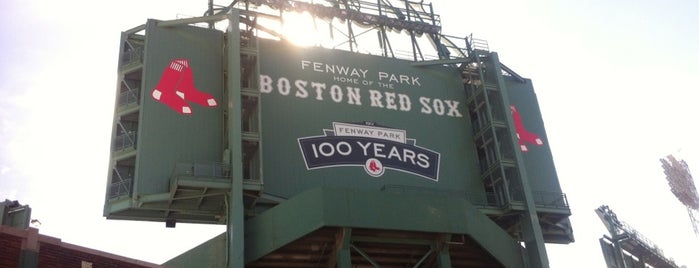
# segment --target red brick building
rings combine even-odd
[[[9,226],[0,225],[0,268],[13,268],[17,267],[22,268],[36,267],[47,268],[77,267],[84,268],[100,268],[104,267],[111,268],[129,268],[162,267],[162,266],[109,253],[79,246],[63,242],[58,238],[39,234],[38,229],[32,228],[21,229]]]

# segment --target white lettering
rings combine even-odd
[[[313,150],[314,157],[317,158],[319,157],[316,145],[315,144],[311,144],[311,146]]]
[[[321,154],[326,157],[328,157],[334,154],[335,150],[335,149],[332,144],[331,144],[327,142],[324,142],[320,144],[318,150],[319,148],[320,154]],[[324,148],[328,148],[326,150],[322,149]]]
[[[367,142],[366,144],[362,144],[360,141],[357,141],[357,143],[363,150],[363,155],[366,156],[368,155],[368,148],[371,144],[371,142]]]
[[[374,156],[384,158],[386,158],[386,155],[383,154],[383,148],[386,146],[383,144],[374,143],[373,145],[374,151]]]
[[[381,97],[381,92],[374,90],[369,90],[370,95],[371,107],[376,107],[383,108],[383,105],[381,101],[382,95]]]
[[[341,102],[342,100],[343,95],[341,86],[333,85],[330,88],[331,99],[337,103]]]
[[[395,100],[396,94],[392,92],[384,92],[386,103],[386,108],[388,109],[397,110],[397,106],[395,102]]]
[[[271,83],[272,85],[272,79],[270,76],[264,75],[260,75],[260,82],[259,80],[260,86],[260,92],[263,93],[271,93],[273,89]]]
[[[399,99],[400,111],[410,111],[411,109],[411,101],[408,95],[402,94],[398,94]]]
[[[435,99],[434,98],[433,103],[434,112],[439,115],[444,115],[445,110],[444,103],[439,99]]]
[[[301,60],[301,70],[310,69],[315,72],[335,74],[344,75],[352,77],[361,78],[365,79],[369,69],[364,69],[332,64],[328,64],[324,63],[305,60]]]
[[[448,100],[443,101],[446,103],[449,109],[449,112],[446,114],[449,116],[458,117],[462,117],[462,115],[458,110],[459,103],[458,101]]]
[[[322,67],[322,63],[317,62],[313,62],[313,70],[317,72],[323,72],[322,68],[320,67]]]
[[[311,64],[311,62],[306,60],[301,60],[301,69],[305,69],[307,66]]]
[[[342,141],[336,145],[337,152],[341,155],[346,156],[351,154],[352,152],[352,150],[351,146],[348,142]],[[347,149],[344,150],[343,151],[341,146],[343,146]]]
[[[404,161],[401,158],[401,156],[398,151],[398,148],[394,146],[395,147],[392,147],[389,153],[388,158],[389,159],[391,159],[393,157],[397,158],[400,161]]]
[[[418,160],[417,165],[423,168],[428,168],[430,167],[429,158],[427,155],[421,153],[417,155]]]
[[[361,106],[360,89],[358,88],[347,87],[347,92],[348,104],[353,104]]]
[[[313,98],[319,101],[324,101],[329,96],[332,101],[336,103],[340,103],[345,102],[352,105],[363,106],[362,98],[369,96],[369,105],[373,107],[404,112],[408,112],[412,111],[412,100],[410,95],[389,91],[385,91],[370,89],[367,90],[368,94],[363,94],[362,89],[351,86],[346,86],[339,84],[329,84],[299,79],[293,80],[286,77],[274,78],[268,75],[261,74],[259,77],[259,92],[268,94],[275,91],[282,96],[293,96],[303,99]],[[463,117],[460,108],[460,102],[453,100],[432,98],[422,96],[417,98],[420,108],[420,113],[425,114],[434,114],[440,116],[459,117]],[[412,78],[406,80],[406,77],[383,72],[379,72],[380,78],[388,80],[392,79],[391,76],[395,76],[396,82],[403,83],[407,81],[412,82]],[[326,65],[310,61],[301,61],[301,67],[307,69],[324,68]],[[347,70],[349,76],[352,74],[352,70],[338,67],[332,67],[333,70]],[[363,74],[359,70],[358,74]],[[327,92],[328,96],[324,96]]]
[[[410,76],[401,74],[394,74],[383,72],[379,71],[381,72],[378,72],[378,79],[380,82],[389,83],[394,83],[410,85],[415,86],[421,86],[421,84],[419,80],[419,77]]]
[[[308,82],[303,80],[296,80],[294,84],[295,84],[297,90],[295,94],[296,97],[302,98],[306,98],[308,97],[308,93],[306,89],[304,88],[307,86]]]
[[[290,93],[290,89],[291,87],[290,82],[287,78],[281,77],[280,79],[279,77],[277,84],[278,90],[280,94],[285,96],[289,94]]]
[[[421,111],[421,113],[427,114],[431,114],[432,112],[432,110],[429,105],[430,99],[431,98],[424,97],[420,97],[419,100],[422,106]]]
[[[324,89],[326,87],[324,83],[311,82],[311,87],[315,88],[316,94],[316,100],[323,100],[322,94]]]
[[[408,159],[409,159],[412,165],[415,165],[415,156],[416,156],[414,151],[408,149],[404,149],[403,152],[403,158],[407,163]]]

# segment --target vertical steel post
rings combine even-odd
[[[437,250],[437,267],[442,268],[451,268],[452,266],[450,252],[450,246],[449,242],[451,241],[451,234],[442,234],[433,247]]]
[[[356,52],[354,51],[354,47],[355,37],[353,31],[352,24],[349,17],[346,18],[346,19],[348,31],[348,35],[347,35],[349,39],[350,52]],[[344,2],[347,13],[350,14],[351,10],[350,9],[349,3],[345,0]]]
[[[338,244],[340,247],[337,252],[337,268],[352,268],[351,259],[350,244],[352,233],[352,228],[342,228],[342,234],[340,238],[341,240]]]
[[[241,117],[242,112],[241,95],[240,44],[239,13],[236,9],[232,9],[228,15],[229,25],[227,33],[227,40],[225,43],[227,55],[227,77],[226,88],[228,99],[227,107],[228,113],[228,144],[230,152],[231,182],[232,183],[229,195],[227,218],[227,241],[228,245],[227,264],[227,268],[237,268],[244,267],[244,223],[243,190],[242,126]]]
[[[537,213],[532,191],[524,165],[524,161],[522,155],[521,150],[515,150],[515,154],[518,172],[520,176],[520,180],[524,197],[525,211],[522,221],[522,232],[530,268],[548,268],[549,264],[543,236]],[[506,113],[510,113],[509,108],[510,106],[502,75],[499,73],[501,69],[498,54],[491,51],[490,59],[496,73],[497,82],[500,89],[503,104]],[[514,123],[511,116],[506,116],[510,130],[511,141],[514,145],[518,145],[517,136],[514,127]]]
[[[208,0],[208,7],[207,11],[206,16],[212,16],[214,15],[213,8],[213,0]],[[209,25],[209,29],[214,29],[214,22],[209,22],[208,25]]]

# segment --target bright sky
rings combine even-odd
[[[441,15],[444,34],[464,36],[473,33],[475,37],[488,40],[491,50],[498,52],[503,63],[521,75],[532,79],[538,96],[559,177],[573,212],[572,221],[576,242],[571,245],[547,245],[551,267],[605,267],[598,239],[607,232],[593,210],[602,205],[609,205],[618,216],[653,241],[680,265],[699,268],[699,237],[695,236],[685,208],[671,193],[658,159],[674,153],[699,172],[698,112],[694,110],[697,97],[699,70],[699,2],[674,0],[564,1],[455,1],[435,0],[435,12]],[[0,100],[0,199],[17,200],[32,207],[32,216],[42,222],[40,233],[59,238],[66,242],[156,263],[162,263],[223,231],[223,226],[178,224],[176,229],[165,228],[164,223],[154,223],[105,220],[102,215],[106,183],[120,32],[144,23],[149,18],[168,20],[180,15],[200,16],[206,8],[206,0],[40,1],[2,0],[0,6],[0,89],[3,96]]]

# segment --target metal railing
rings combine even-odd
[[[138,102],[138,98],[140,90],[140,89],[137,88],[133,90],[124,91],[119,94],[118,102],[118,106],[121,107]]]
[[[132,179],[123,179],[110,185],[110,191],[109,189],[110,198],[114,198],[124,196],[129,196],[131,192],[132,186]]]
[[[599,207],[596,212],[601,219],[610,225],[605,224],[612,235],[614,239],[619,239],[616,241],[621,241],[625,239],[631,239],[644,248],[649,252],[653,253],[660,259],[671,267],[679,267],[672,258],[665,257],[663,250],[656,244],[642,234],[625,221],[619,220],[617,216],[608,206],[604,205]]]
[[[538,208],[547,208],[568,209],[569,207],[566,194],[558,192],[532,191],[532,196],[534,200],[535,206]],[[512,201],[520,202],[524,202],[524,194],[521,189],[516,188],[511,190],[510,196]]]
[[[135,149],[136,147],[136,140],[137,134],[134,132],[128,132],[130,133],[126,133],[116,136],[113,143],[113,152],[117,152],[129,149]]]
[[[662,249],[648,238],[643,235],[638,231],[632,227],[627,223],[623,221],[619,221],[619,225],[620,229],[624,231],[631,238],[637,241],[641,244],[648,250],[654,253],[665,262],[671,264],[675,267],[678,267],[672,258],[666,257]]]
[[[143,47],[135,46],[130,49],[122,53],[121,60],[121,65],[124,66],[136,63],[141,63],[143,59],[144,51]]]
[[[431,4],[425,4],[421,2],[405,2],[406,6],[395,6],[383,1],[374,2],[357,0],[343,1],[344,5],[336,5],[294,0],[249,0],[239,2],[238,8],[245,8],[244,3],[248,3],[254,5],[266,5],[276,10],[281,9],[285,11],[308,12],[320,17],[334,17],[342,19],[350,19],[363,24],[367,24],[371,25],[376,24],[385,26],[396,29],[406,29],[430,33],[438,33],[441,29],[441,20],[439,15],[433,13]]]
[[[230,179],[230,166],[226,164],[222,163],[177,163],[173,172],[173,176],[185,176],[202,177],[215,178],[226,179]]]
[[[567,197],[565,193],[546,192],[533,192],[533,196],[536,207],[557,208],[569,208],[569,203],[568,205]]]
[[[472,34],[471,36],[468,37],[468,41],[470,45],[473,50],[489,51],[489,45],[487,41],[483,39],[473,38]]]

